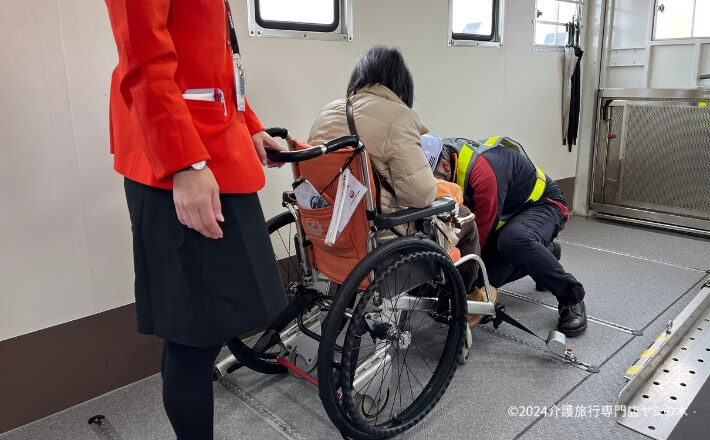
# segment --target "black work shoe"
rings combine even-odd
[[[585,332],[587,325],[586,307],[583,300],[577,303],[569,305],[561,304],[558,305],[558,309],[560,316],[558,323],[557,330],[569,337],[573,337],[578,336]]]
[[[555,257],[558,261],[561,259],[561,246],[558,242],[554,241],[553,241],[549,244],[548,244],[547,248]],[[541,292],[547,290],[542,284],[536,283],[536,290]]]

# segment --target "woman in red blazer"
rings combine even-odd
[[[212,438],[213,420],[212,368],[223,342],[268,322],[287,304],[256,192],[264,186],[265,148],[282,148],[268,136],[247,101],[244,111],[237,110],[234,83],[234,69],[224,0],[106,0],[119,60],[112,77],[110,107],[111,150],[116,171],[125,176],[125,187],[134,240],[135,288],[139,333],[154,334],[165,340],[162,368],[164,404],[179,440]]]

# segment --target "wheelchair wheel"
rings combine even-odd
[[[394,436],[414,426],[431,410],[441,397],[452,379],[463,344],[466,324],[466,302],[463,283],[457,270],[442,248],[432,241],[414,237],[403,237],[391,241],[371,252],[359,263],[340,288],[327,319],[319,354],[319,393],[329,417],[342,433],[357,438],[374,439]],[[374,277],[369,287],[363,292],[356,289],[373,272]],[[338,328],[343,328],[345,335],[338,334]]]
[[[279,270],[281,274],[285,291],[300,281],[302,272],[300,263],[301,259],[297,252],[296,237],[298,226],[294,217],[290,212],[284,212],[266,221],[266,224]],[[258,357],[254,358],[252,348],[262,334],[261,331],[255,334],[240,338],[235,338],[228,342],[228,346],[238,361],[249,366],[253,370],[266,374],[285,374],[288,370],[276,361],[281,351],[281,347],[277,344]]]

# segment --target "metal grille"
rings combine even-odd
[[[604,103],[610,103],[605,113],[609,121],[598,120],[593,167],[592,208],[601,215],[607,214],[620,219],[627,218],[680,230],[688,230],[703,234],[710,231],[710,109],[707,105],[709,96],[693,92],[671,90],[661,91],[631,90],[632,96],[626,97],[619,93],[602,93],[599,104],[601,113]]]
[[[640,207],[653,206],[656,210],[710,219],[710,112],[705,108],[685,106],[639,106],[629,105],[624,135],[621,139],[619,197],[619,204]]]

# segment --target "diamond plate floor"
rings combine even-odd
[[[607,414],[625,383],[623,376],[626,369],[699,290],[698,282],[708,277],[704,271],[710,267],[710,241],[577,217],[572,219],[559,238],[563,243],[562,264],[585,285],[589,315],[615,324],[643,331],[643,336],[635,337],[620,329],[590,321],[586,335],[568,341],[581,360],[601,367],[600,373],[592,374],[562,363],[548,355],[504,337],[510,335],[535,345],[542,342],[507,325],[502,326],[499,334],[480,328],[474,330],[474,348],[468,363],[458,369],[450,388],[429,416],[411,430],[399,437],[405,439],[475,439],[486,440],[511,439],[641,439],[645,437],[617,424],[613,416]],[[253,408],[219,384],[215,384],[215,439],[281,439],[326,440],[340,437],[325,414],[315,389],[304,381],[289,376],[270,376],[239,370],[229,377],[262,406],[288,424],[291,430],[290,438],[268,423]],[[156,375],[0,436],[0,440],[50,439],[105,440],[86,423],[90,416],[104,414],[124,440],[172,439],[171,430],[162,408],[159,376]],[[502,295],[507,312],[543,336],[556,325],[556,310],[523,299]],[[549,293],[535,291],[533,282],[527,278],[504,287],[509,291],[554,307],[556,303]],[[557,414],[535,415],[545,408],[556,408]]]

